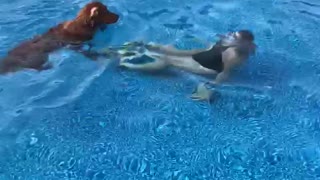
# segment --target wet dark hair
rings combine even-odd
[[[240,34],[240,35],[242,39],[250,41],[254,41],[254,36],[252,32],[248,30],[241,30],[237,32]]]

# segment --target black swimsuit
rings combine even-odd
[[[224,66],[223,68],[222,53],[229,47],[221,46],[221,42],[218,42],[217,44],[213,46],[210,50],[205,51],[192,55],[192,58],[196,61],[201,65],[206,68],[214,70],[220,73],[221,71],[222,73]]]

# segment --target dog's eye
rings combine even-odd
[[[99,11],[97,9],[95,12],[95,15],[98,15],[99,13]]]

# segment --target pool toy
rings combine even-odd
[[[213,91],[209,89],[205,86],[207,84],[205,83],[200,83],[197,87],[195,91],[190,97],[192,99],[198,101],[206,101],[210,103],[211,99],[212,99]]]

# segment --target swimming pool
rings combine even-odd
[[[106,32],[97,34],[94,42],[97,47],[122,44],[127,41],[142,40],[163,43],[174,43],[181,48],[189,48],[201,45],[201,41],[212,40],[215,34],[245,28],[253,30],[257,38],[258,52],[247,65],[237,71],[231,81],[235,83],[234,88],[222,89],[220,97],[215,99],[211,105],[204,102],[195,102],[187,97],[196,85],[205,79],[181,71],[173,70],[166,75],[162,74],[153,75],[119,69],[112,63],[97,64],[86,59],[78,54],[64,50],[50,54],[50,60],[57,66],[54,70],[38,73],[26,71],[0,78],[0,179],[96,179],[178,179],[320,179],[320,151],[319,147],[320,131],[320,82],[319,43],[320,3],[315,0],[302,1],[288,0],[279,1],[267,0],[254,1],[244,0],[220,0],[201,2],[197,0],[163,1],[146,0],[142,1],[109,0],[104,2],[113,10],[121,14],[121,21],[116,25],[110,26]],[[27,0],[3,1],[0,6],[1,17],[0,24],[0,51],[1,57],[13,46],[22,40],[44,31],[49,27],[61,21],[74,17],[77,12],[87,1],[81,0],[67,1]]]

